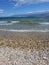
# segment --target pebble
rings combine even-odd
[[[20,49],[14,49],[11,47],[0,47],[0,65],[47,65],[48,64],[49,65],[49,60],[48,56],[47,56],[49,52],[45,51],[46,50],[42,51],[40,49],[40,52],[36,50],[30,51],[32,50],[27,51]],[[43,60],[43,58],[44,58],[44,59]]]

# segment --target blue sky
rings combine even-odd
[[[49,11],[49,0],[0,0],[0,16],[9,16],[17,14],[22,14],[31,13],[38,12],[41,11],[39,12],[45,11]]]

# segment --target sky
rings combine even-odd
[[[49,0],[0,0],[0,17],[3,16],[8,16],[21,14],[32,13],[38,12],[49,11]]]

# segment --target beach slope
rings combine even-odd
[[[49,32],[29,32],[31,33],[27,32],[16,32],[4,31],[0,31],[0,65],[49,65]]]

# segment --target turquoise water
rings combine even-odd
[[[0,29],[13,30],[27,30],[38,31],[42,30],[40,31],[49,31],[49,22],[44,19],[45,20],[41,19],[41,20],[34,18],[26,18],[18,17],[20,18],[12,17],[10,18],[6,17],[4,18],[0,18]]]

